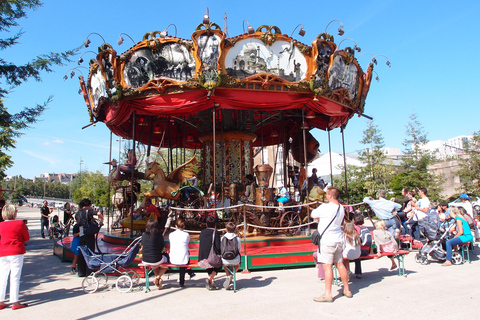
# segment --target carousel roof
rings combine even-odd
[[[80,77],[81,86],[92,122],[104,122],[112,132],[130,140],[135,132],[135,140],[148,144],[165,147],[193,147],[203,135],[212,134],[214,123],[217,132],[247,132],[256,134],[256,145],[275,144],[288,137],[292,131],[305,128],[315,128],[329,130],[345,125],[354,114],[362,115],[374,68],[371,62],[364,72],[355,58],[355,50],[349,47],[338,51],[333,36],[326,33],[319,34],[308,46],[282,33],[278,27],[265,25],[229,39],[216,23],[202,23],[196,29],[189,40],[170,36],[163,32],[156,31],[145,34],[142,40],[120,55],[107,43],[99,47],[97,58],[90,61],[90,73],[86,82]]]

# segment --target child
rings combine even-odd
[[[343,262],[347,270],[349,278],[352,274],[350,270],[349,265],[350,260],[355,260],[359,258],[361,254],[361,241],[359,235],[356,231],[353,222],[350,221],[345,223],[343,227],[343,242],[344,240],[343,249]]]
[[[388,253],[390,252],[394,252],[398,251],[397,244],[391,233],[385,230],[386,228],[384,220],[379,220],[376,224],[376,229],[373,233],[375,242],[378,249],[377,257],[380,257],[382,252]],[[390,270],[393,270],[397,268],[397,266],[394,260],[393,256],[389,256],[392,263]]]
[[[80,233],[80,229],[78,224],[76,223],[73,228],[73,238],[71,244],[71,250],[74,254],[74,258],[72,262],[72,268],[70,273],[73,275],[77,273],[76,268],[77,263],[78,259],[79,250],[78,248],[80,240],[79,239]]]
[[[360,252],[360,256],[365,256],[369,255],[372,243],[372,236],[369,230],[364,225],[364,219],[362,215],[356,212],[353,217],[353,221],[355,225],[355,229],[359,236],[361,241]],[[357,279],[361,279],[362,272],[361,267],[361,259],[355,259],[355,274]]]
[[[227,233],[223,236],[221,240],[221,244],[222,264],[226,266],[230,266],[235,269],[235,273],[238,271],[241,263],[241,257],[240,253],[241,247],[241,242],[239,238],[235,235],[236,225],[232,222],[228,222],[226,225],[226,229]],[[224,288],[228,290],[233,280],[233,276],[230,270],[226,267],[225,270],[227,277],[224,283]],[[232,251],[226,251],[228,241],[233,241],[236,246]]]

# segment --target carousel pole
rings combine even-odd
[[[108,200],[107,219],[107,233],[111,232],[110,231],[110,221],[111,203],[111,193],[110,195],[111,189],[111,183],[109,180],[108,196]],[[110,164],[112,160],[112,138],[113,134],[114,133],[110,132],[110,145],[109,160]],[[111,163],[109,166],[109,173],[111,170]]]
[[[328,136],[329,150],[330,166],[330,174],[331,182],[331,186],[335,186],[333,184],[333,176],[332,161],[331,144],[330,133],[330,129],[328,129]]]
[[[244,246],[244,264],[245,268],[243,269],[242,273],[250,273],[250,271],[248,269],[248,264],[247,245],[246,235],[247,233],[247,227],[246,210],[246,206],[247,205],[243,204],[243,208],[244,226],[243,238]]]
[[[309,200],[309,188],[308,173],[307,156],[306,151],[307,153],[306,146],[306,136],[305,129],[306,131],[305,122],[305,108],[302,108],[302,119],[303,137],[304,159],[306,176],[306,201],[308,204]],[[311,220],[310,219],[310,208],[311,207],[307,206],[307,221]],[[310,223],[308,226],[308,234],[310,234]]]
[[[343,119],[343,115],[341,118],[342,124],[341,128],[342,138],[343,151],[344,165],[345,187],[347,204],[349,204],[349,197],[347,179],[347,175],[346,156],[345,150],[344,135],[344,130]]]
[[[150,117],[150,127],[148,139],[147,153],[147,157],[149,157],[150,156],[152,140],[153,130],[154,129],[153,126],[154,122],[153,117]]]
[[[132,166],[133,166],[131,174],[131,196],[130,215],[130,219],[131,223],[130,230],[130,238],[133,238],[133,225],[134,219],[133,214],[134,210],[134,195],[133,197],[134,191],[134,163],[132,160]],[[133,114],[133,119],[132,140],[132,149],[135,154],[135,146],[136,126],[136,111],[134,111]],[[135,159],[136,155],[134,155]]]
[[[213,183],[214,201],[213,206],[215,209],[216,205],[216,108],[214,104],[212,113],[213,117]]]

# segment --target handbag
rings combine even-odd
[[[217,253],[216,255],[214,248],[215,231],[214,229],[212,240],[212,245],[208,256],[207,259],[205,259],[198,261],[198,264],[200,268],[205,269],[216,268],[221,267],[222,263],[221,258]]]
[[[215,229],[213,232],[212,243],[212,245],[208,256],[207,259],[207,261],[212,267],[217,268],[221,267],[222,265],[222,261],[220,255],[216,254],[216,253],[214,249]]]
[[[317,230],[312,233],[311,238],[312,242],[314,245],[318,245],[318,251],[320,254],[320,245],[321,239],[326,230],[327,230],[336,218],[337,215],[339,211],[341,205],[340,204],[335,215],[321,234]]]

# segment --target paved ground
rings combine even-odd
[[[389,271],[390,261],[385,258],[367,261],[362,264],[364,275],[362,279],[353,279],[351,283],[352,300],[341,296],[341,286],[332,288],[337,300],[330,304],[315,303],[312,298],[323,293],[324,285],[316,280],[317,269],[312,268],[260,271],[239,275],[237,283],[239,292],[220,290],[214,292],[205,290],[206,273],[198,273],[192,281],[187,281],[184,289],[178,289],[175,274],[165,281],[167,288],[163,290],[152,289],[148,294],[144,292],[144,279],[140,279],[140,286],[125,294],[120,293],[112,286],[116,278],[109,279],[109,287],[92,294],[85,294],[81,288],[81,279],[69,274],[70,263],[63,263],[52,253],[52,241],[40,237],[39,209],[29,209],[21,207],[19,211],[19,219],[28,219],[32,240],[28,243],[20,291],[21,301],[30,304],[28,308],[14,311],[9,308],[0,311],[0,319],[36,319],[40,318],[57,319],[157,319],[161,318],[176,319],[220,318],[239,319],[365,319],[397,319],[414,318],[431,319],[464,318],[479,319],[477,304],[473,298],[480,295],[479,261],[475,256],[471,264],[443,268],[436,262],[424,266],[414,262],[414,253],[406,257],[407,278],[398,276],[396,271]],[[216,283],[223,282],[223,274]]]

